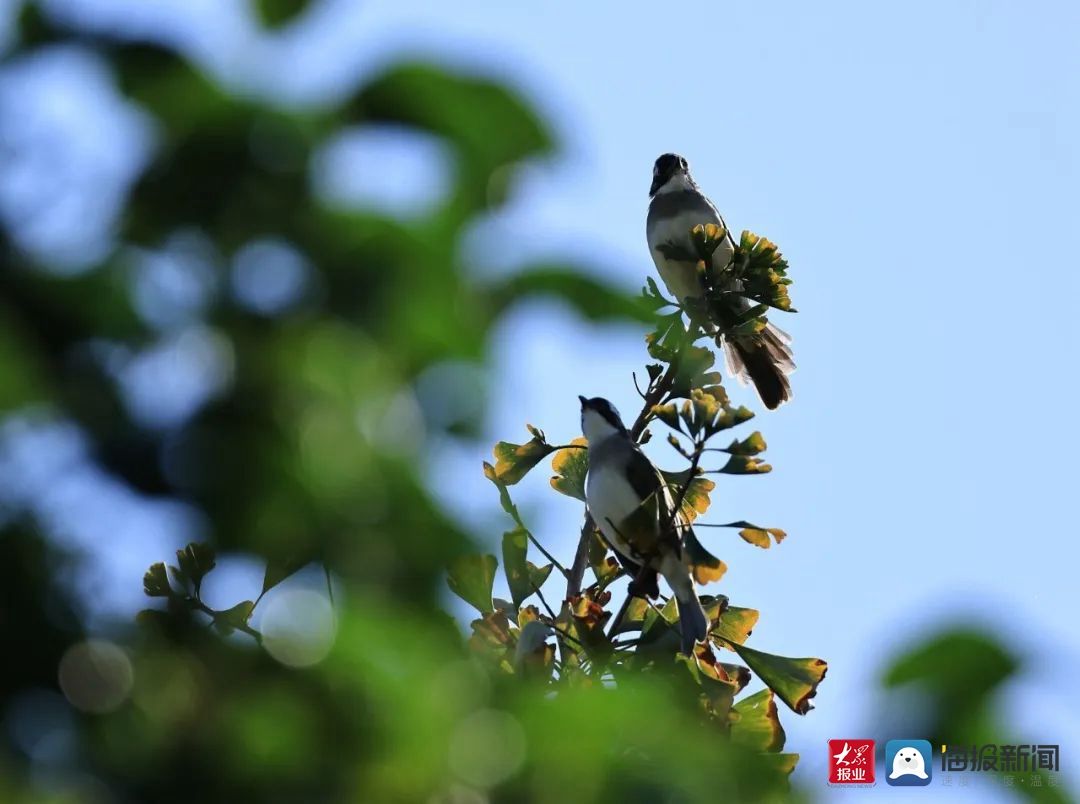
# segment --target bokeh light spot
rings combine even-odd
[[[348,131],[336,137],[317,154],[313,166],[313,183],[318,194],[332,204],[373,210],[398,217],[417,217],[429,213],[446,199],[452,185],[451,157],[445,144],[440,138],[411,128],[392,126],[367,126]]]
[[[65,653],[59,662],[59,682],[61,689],[68,700],[75,708],[88,713],[101,714],[115,710],[126,700],[133,686],[134,672],[127,654],[117,645],[106,640],[92,639],[72,645]]]
[[[486,789],[503,782],[517,772],[524,762],[526,754],[526,742],[523,729],[516,719],[509,713],[493,709],[484,709],[471,714],[460,723],[451,737],[448,759],[451,771],[465,782]]]
[[[248,309],[263,315],[276,315],[296,304],[302,297],[309,283],[310,267],[306,258],[290,244],[280,239],[268,238],[254,241],[244,246],[234,257],[232,273],[232,287],[237,300]]]
[[[305,589],[282,589],[269,598],[262,613],[260,624],[263,637],[263,646],[276,660],[287,666],[299,668],[315,665],[327,656],[334,643],[337,627],[336,616],[328,599],[319,593]]]

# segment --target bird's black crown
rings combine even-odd
[[[653,177],[649,195],[655,194],[659,188],[679,170],[688,171],[688,161],[680,155],[673,153],[666,153],[658,157],[654,164]]]
[[[579,395],[582,411],[591,410],[596,412],[615,428],[620,431],[626,432],[626,429],[616,408],[607,400],[601,397],[587,398]]]

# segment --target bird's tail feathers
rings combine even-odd
[[[766,407],[771,410],[789,400],[792,394],[787,375],[794,371],[795,367],[790,346],[791,337],[770,322],[762,332],[752,337],[728,340],[724,352],[729,373],[745,385],[748,381],[752,383]]]
[[[670,560],[665,560],[660,567],[661,572],[674,593],[677,603],[682,641],[682,652],[687,655],[692,655],[695,642],[704,642],[708,638],[709,623],[695,589],[693,579],[687,566],[678,558],[671,556]]]

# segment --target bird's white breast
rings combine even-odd
[[[636,492],[617,467],[601,466],[588,472],[586,484],[586,495],[590,514],[606,539],[620,552],[629,557],[634,557],[634,552],[622,538],[612,523],[619,524],[638,508],[641,502]]]
[[[697,297],[701,293],[694,262],[672,260],[659,251],[657,247],[670,242],[690,252],[694,247],[689,233],[696,225],[711,224],[722,225],[720,217],[714,210],[697,208],[666,217],[650,220],[647,226],[647,241],[657,270],[668,289],[679,301],[687,297]],[[714,266],[725,267],[730,260],[734,250],[726,240],[714,253]]]

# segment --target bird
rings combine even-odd
[[[637,586],[631,588],[631,594],[645,592],[654,597],[658,594],[656,574],[662,575],[674,593],[677,603],[683,654],[692,655],[694,643],[707,640],[709,624],[694,587],[690,563],[683,541],[690,526],[673,514],[674,500],[660,473],[632,438],[615,407],[606,399],[580,396],[582,433],[588,442],[588,463],[585,494],[588,511],[603,536],[634,575]]]
[[[646,225],[647,243],[658,273],[677,302],[691,309],[700,305],[703,290],[696,268],[696,253],[690,232],[698,224],[715,224],[723,227],[725,233],[721,243],[712,254],[712,268],[719,272],[729,265],[734,255],[735,244],[718,210],[702,192],[692,176],[686,158],[674,153],[665,153],[655,160]],[[795,368],[788,335],[770,322],[761,332],[729,338],[723,344],[718,336],[717,345],[723,347],[729,373],[743,383],[751,382],[767,409],[774,410],[792,397],[788,376]],[[739,298],[741,310],[749,309],[752,303],[747,299]],[[685,255],[690,259],[680,259],[678,255]]]

